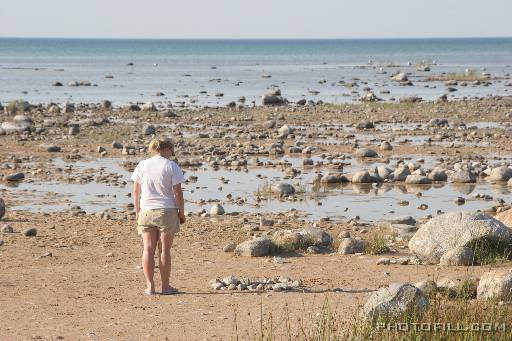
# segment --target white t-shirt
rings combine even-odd
[[[133,181],[141,184],[141,188],[140,209],[178,208],[173,191],[173,186],[185,182],[182,170],[175,162],[158,155],[142,161],[137,165],[132,176]]]

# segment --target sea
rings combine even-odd
[[[278,88],[284,97],[292,102],[302,99],[332,103],[350,103],[358,100],[370,90],[385,101],[396,101],[403,96],[418,96],[426,100],[434,100],[444,93],[453,98],[463,98],[510,95],[512,91],[510,75],[512,71],[512,38],[416,39],[351,39],[329,40],[163,40],[121,39],[56,39],[0,38],[0,103],[21,99],[34,103],[96,103],[106,100],[112,101],[114,106],[151,101],[160,105],[189,107],[222,106],[245,97],[245,105],[260,104],[262,94]],[[485,86],[465,83],[449,93],[443,81],[429,81],[428,77],[451,73],[462,74],[468,72],[491,75],[491,82]],[[407,72],[413,85],[404,86],[390,80],[390,76],[398,72]],[[67,84],[73,81],[83,81],[91,85],[74,87]],[[430,72],[418,71],[418,65],[429,66]],[[64,86],[53,86],[53,82],[61,82]]]

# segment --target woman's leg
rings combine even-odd
[[[174,233],[168,232],[160,232],[160,243],[161,247],[160,252],[159,263],[162,285],[162,293],[170,293],[171,289],[169,282],[170,281],[171,263],[171,249],[173,241]]]
[[[154,276],[154,256],[157,243],[158,230],[156,228],[152,228],[143,232],[142,235],[143,242],[144,244],[142,258],[142,262],[144,274],[147,282],[147,293],[154,293],[155,291],[153,276]]]

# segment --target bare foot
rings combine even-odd
[[[177,289],[173,287],[169,286],[168,288],[162,289],[161,294],[164,295],[173,295],[178,293],[178,289]]]

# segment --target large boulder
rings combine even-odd
[[[492,181],[501,182],[501,181],[505,182],[512,178],[512,169],[506,166],[501,166],[492,169],[488,178],[488,180]]]
[[[272,238],[272,241],[275,246],[288,250],[295,250],[301,248],[305,246],[304,236],[297,230],[281,230],[275,232]]]
[[[480,213],[452,212],[435,217],[423,225],[415,234],[409,242],[409,248],[411,252],[423,260],[434,264],[438,264],[442,256],[449,251],[456,248],[465,246],[472,247],[482,241],[481,245],[499,244],[508,245],[512,239],[512,233],[504,224],[490,216]]]
[[[375,322],[380,319],[390,319],[409,312],[422,312],[428,307],[429,303],[428,299],[422,291],[416,287],[410,284],[392,283],[386,288],[382,288],[372,294],[364,305],[362,311],[362,317],[369,321]]]
[[[394,81],[403,82],[409,81],[408,80],[408,78],[406,74],[402,72],[400,72],[390,78]]]
[[[512,209],[511,209],[498,213],[495,217],[496,219],[500,221],[507,226],[507,227],[512,228]]]
[[[433,169],[427,176],[430,180],[438,182],[442,182],[447,181],[448,177],[445,170],[436,168],[437,169]]]
[[[512,301],[512,269],[500,269],[484,273],[481,277],[477,289],[477,299],[493,299],[503,301]]]
[[[474,257],[474,253],[472,249],[467,247],[457,247],[451,250],[450,250],[443,254],[443,255],[440,259],[440,264],[448,266],[468,266],[473,265]]]
[[[4,216],[6,212],[5,202],[4,201],[1,197],[0,199],[0,218],[1,220]]]
[[[234,251],[234,255],[240,256],[259,257],[268,255],[271,249],[272,244],[271,240],[267,238],[261,237],[262,238],[257,238],[243,242],[237,245]]]

